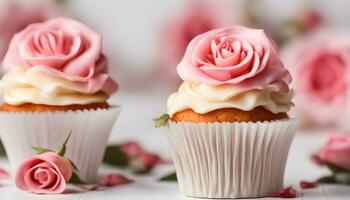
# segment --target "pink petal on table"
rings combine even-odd
[[[318,154],[314,153],[316,154],[312,154],[310,158],[313,163],[319,166],[321,166],[325,165],[324,161],[320,158]]]
[[[267,196],[269,197],[284,198],[296,198],[297,194],[297,192],[294,188],[290,187],[286,188],[276,193],[272,193]]]
[[[104,176],[99,183],[94,186],[90,188],[87,189],[91,191],[98,190],[102,189],[100,188],[109,187],[114,187],[126,184],[132,183],[134,181],[121,174],[116,173],[112,173]]]
[[[319,187],[317,186],[319,185],[314,182],[302,181],[301,180],[299,184],[302,189],[309,189]]]
[[[0,168],[0,179],[3,178],[9,178],[10,176],[9,172],[6,170],[2,168]]]

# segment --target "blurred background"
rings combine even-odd
[[[348,12],[350,1],[336,0],[299,0],[291,1],[269,0],[167,0],[151,1],[129,0],[113,0],[106,1],[84,0],[0,0],[0,58],[2,58],[12,35],[31,23],[38,22],[57,16],[68,16],[79,20],[92,27],[104,36],[104,51],[108,56],[110,63],[109,69],[112,77],[116,79],[121,89],[110,99],[111,103],[122,105],[122,112],[112,135],[111,142],[139,139],[146,147],[164,152],[167,147],[162,131],[154,129],[152,119],[166,112],[166,100],[169,94],[175,92],[181,81],[176,74],[176,66],[184,53],[187,43],[198,34],[213,28],[234,24],[239,24],[257,28],[263,28],[276,42],[283,61],[294,77],[293,84],[295,91],[295,106],[290,115],[297,115],[301,120],[301,129],[308,130],[330,129],[349,131],[350,102],[349,98],[350,78],[350,34],[347,30],[350,26],[350,12]],[[152,141],[157,137],[157,145]]]

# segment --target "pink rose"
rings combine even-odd
[[[231,17],[232,13],[237,13],[239,12],[234,12],[223,5],[209,0],[191,0],[186,3],[184,8],[179,10],[173,15],[165,21],[165,23],[160,32],[160,41],[158,57],[158,67],[165,73],[177,79],[175,66],[179,63],[184,53],[189,42],[196,36],[201,33],[203,33],[212,29],[228,25],[238,21],[239,16]]]
[[[319,154],[319,156],[324,162],[336,165],[337,166],[347,170],[350,170],[350,135],[333,134],[331,135],[330,135],[326,142],[326,143],[322,148]]]
[[[34,193],[45,194],[57,194],[61,193],[65,190],[66,186],[66,182],[69,181],[72,175],[72,167],[69,160],[63,157],[59,156],[53,152],[48,152],[32,157],[24,161],[17,169],[15,181],[18,188],[25,191],[29,191]]]
[[[56,18],[43,23],[31,24],[23,30],[15,35],[11,41],[8,51],[3,61],[3,69],[5,72],[17,67],[29,68],[34,67],[44,72],[53,76],[63,78],[72,81],[80,82],[87,93],[94,93],[100,90],[110,94],[117,90],[117,84],[107,75],[107,62],[105,56],[101,54],[102,38],[99,34],[79,22],[66,18]]]
[[[350,65],[350,34],[346,33],[326,31],[320,31],[300,38],[287,44],[282,51],[282,55],[287,66],[295,79],[293,87],[295,88],[296,93],[295,97],[296,111],[299,116],[319,125],[329,125],[337,123],[340,119],[340,114],[348,112],[346,104],[348,96],[348,87],[350,79],[349,73]]]
[[[304,31],[310,31],[314,30],[318,28],[323,24],[324,20],[322,16],[318,11],[310,9],[306,10],[305,10],[298,14],[297,19],[296,19],[298,23]]]
[[[53,17],[58,16],[61,12],[58,7],[48,3],[37,3],[29,5],[27,4],[22,4],[18,2],[14,1],[7,1],[5,5],[2,5],[0,12],[1,12],[0,21],[0,59],[2,59],[6,52],[8,48],[9,43],[14,34],[23,29],[27,26],[32,23],[42,22]]]
[[[263,30],[253,29],[240,26],[232,26],[218,29],[201,34],[194,38],[189,44],[182,60],[177,67],[179,76],[184,80],[216,85],[221,84],[232,84],[249,89],[252,88],[261,88],[270,84],[275,84],[280,86],[281,90],[287,92],[288,90],[288,84],[291,80],[289,73],[284,67],[278,56],[276,51],[269,39],[265,34]]]

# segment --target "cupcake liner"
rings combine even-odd
[[[284,171],[290,145],[295,134],[298,123],[296,119],[285,119],[270,122],[224,123],[215,123],[201,124],[175,122],[170,120],[165,127],[167,136],[172,148],[174,162],[177,174],[180,190],[183,195],[191,197],[208,198],[243,198],[264,197],[271,193],[281,190],[283,186]]]
[[[70,158],[77,166],[79,170],[79,174],[82,180],[88,182],[95,182],[97,178],[98,167],[101,164],[109,136],[120,110],[120,106],[115,106],[108,109],[73,111],[41,112],[42,113],[24,112],[11,113],[7,112],[0,112],[0,125],[1,129],[0,133],[11,167],[13,174],[22,161],[35,154],[31,147],[37,146],[55,150],[59,148],[67,137],[70,131],[72,133],[70,139],[67,144],[67,149],[65,157]]]

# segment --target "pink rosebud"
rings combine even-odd
[[[298,38],[285,45],[281,54],[284,61],[294,79],[292,86],[295,90],[295,110],[297,115],[303,120],[319,126],[331,126],[341,124],[347,125],[348,117],[350,113],[350,105],[348,102],[349,94],[349,83],[350,79],[348,75],[350,71],[350,32],[344,32],[325,30],[320,31]]]
[[[313,182],[303,181],[302,180],[299,184],[302,189],[309,189],[314,188],[318,186],[319,185]]]
[[[72,167],[69,160],[65,158],[60,156],[53,152],[47,152],[45,153],[31,157],[24,161],[18,168],[16,173],[15,182],[17,187],[22,190],[40,194],[57,194],[61,193],[65,190],[66,186],[66,182],[69,181],[72,175]]]
[[[101,184],[103,186],[112,187],[124,184],[127,184],[132,182],[132,180],[120,174],[115,173],[113,174],[109,174],[103,177]]]
[[[297,194],[297,192],[294,188],[290,187],[289,187],[287,188],[286,188],[279,192],[270,194],[269,197],[284,198],[296,198]]]
[[[332,164],[347,170],[350,170],[350,135],[335,134],[331,134],[328,138],[325,145],[322,148],[320,152],[319,156],[324,162]]]
[[[150,169],[156,166],[157,165],[166,163],[166,161],[164,160],[159,156],[155,154],[147,153],[142,155],[139,158],[143,164],[144,168],[149,169]]]
[[[305,31],[310,31],[315,29],[319,27],[324,21],[323,17],[322,16],[318,11],[309,9],[311,10],[305,10],[298,15],[297,18],[298,23],[300,24]]]
[[[7,170],[6,170],[2,168],[0,168],[0,180],[2,178],[6,178],[10,177],[10,175]]]
[[[136,142],[128,142],[126,143],[121,145],[120,148],[123,152],[124,153],[130,158],[137,157],[144,153],[144,151],[140,144]]]

